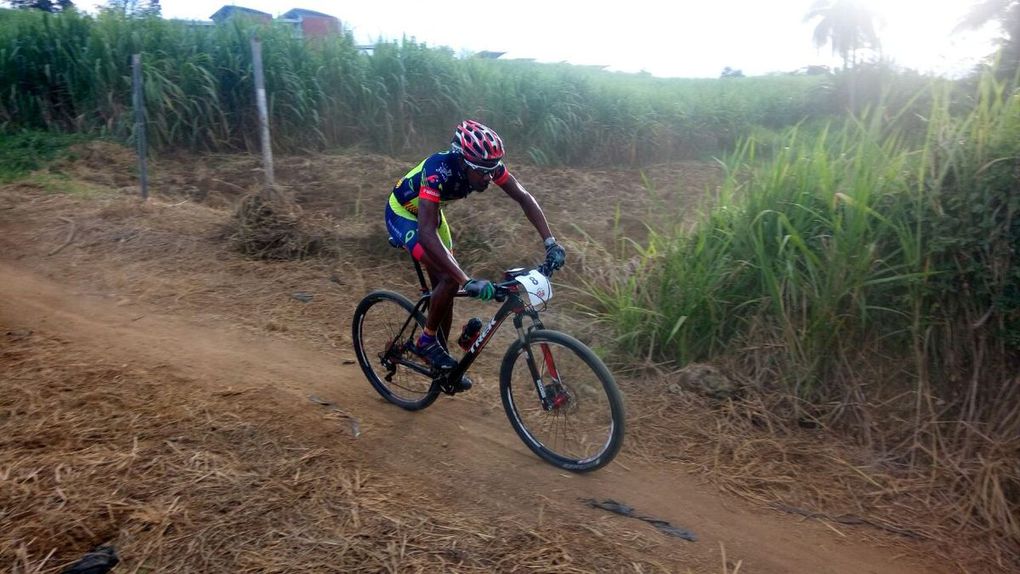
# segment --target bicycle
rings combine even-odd
[[[522,441],[540,458],[562,469],[579,473],[597,470],[612,461],[622,446],[625,427],[623,398],[610,371],[588,346],[567,334],[545,328],[539,315],[552,295],[551,270],[544,265],[506,270],[503,282],[495,283],[495,301],[503,303],[489,322],[469,340],[459,341],[465,352],[455,368],[446,372],[436,372],[413,352],[419,329],[423,329],[431,294],[418,261],[413,259],[422,292],[416,304],[401,294],[385,290],[373,290],[357,305],[351,331],[359,364],[374,389],[388,401],[411,412],[429,407],[441,393],[456,394],[457,384],[505,320],[512,315],[518,338],[508,347],[501,364],[499,382],[502,405],[511,424]],[[462,289],[455,297],[469,297]]]

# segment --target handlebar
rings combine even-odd
[[[519,273],[516,273],[510,278],[500,282],[494,282],[495,292],[493,300],[497,302],[503,302],[511,293],[515,293],[520,289],[520,284],[515,279],[516,276],[526,274],[532,270],[536,270],[543,275],[550,279],[555,271],[547,263],[543,263],[535,267],[529,268],[522,268]],[[456,296],[465,297],[469,296],[462,288],[457,292]]]

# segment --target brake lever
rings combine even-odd
[[[493,299],[497,302],[504,302],[508,297],[510,293],[510,289],[509,286],[511,282],[507,282],[506,284],[495,284],[496,290]]]

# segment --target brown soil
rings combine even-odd
[[[129,162],[116,160],[122,151],[93,146],[60,168],[65,174],[112,190],[98,198],[53,194],[25,183],[0,188],[0,559],[13,572],[56,572],[99,543],[115,544],[125,572],[439,571],[644,572],[785,572],[908,573],[953,571],[932,557],[932,545],[867,524],[849,525],[790,514],[724,491],[702,471],[712,464],[662,450],[678,442],[650,438],[677,432],[659,385],[620,376],[628,401],[631,433],[617,462],[583,477],[559,471],[537,459],[514,435],[498,402],[495,351],[473,370],[476,389],[413,414],[385,403],[365,381],[350,346],[350,316],[359,298],[377,286],[414,294],[407,259],[385,244],[380,208],[390,182],[407,167],[404,162],[362,154],[280,159],[278,174],[307,210],[329,214],[340,250],[340,257],[296,262],[247,261],[228,249],[221,232],[238,197],[257,183],[255,159],[237,157],[169,158],[154,162],[153,199],[142,204],[121,188]],[[694,163],[657,168],[656,192],[644,189],[636,172],[580,172],[519,166],[517,175],[539,199],[573,257],[564,282],[606,270],[606,260],[626,256],[619,239],[638,236],[690,205],[719,176],[713,166]],[[527,264],[541,255],[541,244],[520,215],[494,190],[450,209],[463,262],[475,272],[497,273],[503,265]],[[584,498],[613,499],[698,534],[697,543],[671,538],[645,523],[585,506]],[[588,339],[599,339],[574,312],[555,307],[549,319]],[[458,307],[459,318],[493,311],[477,302]],[[313,295],[307,304],[292,296],[296,291]]]

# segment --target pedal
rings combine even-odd
[[[460,380],[456,382],[450,381],[448,377],[442,377],[439,381],[441,391],[451,396],[472,389],[473,383],[471,379],[465,375],[462,375]]]
[[[440,389],[443,393],[451,396],[456,394],[457,390],[453,384],[452,384],[447,376],[441,375],[435,379],[439,380],[438,381]]]

